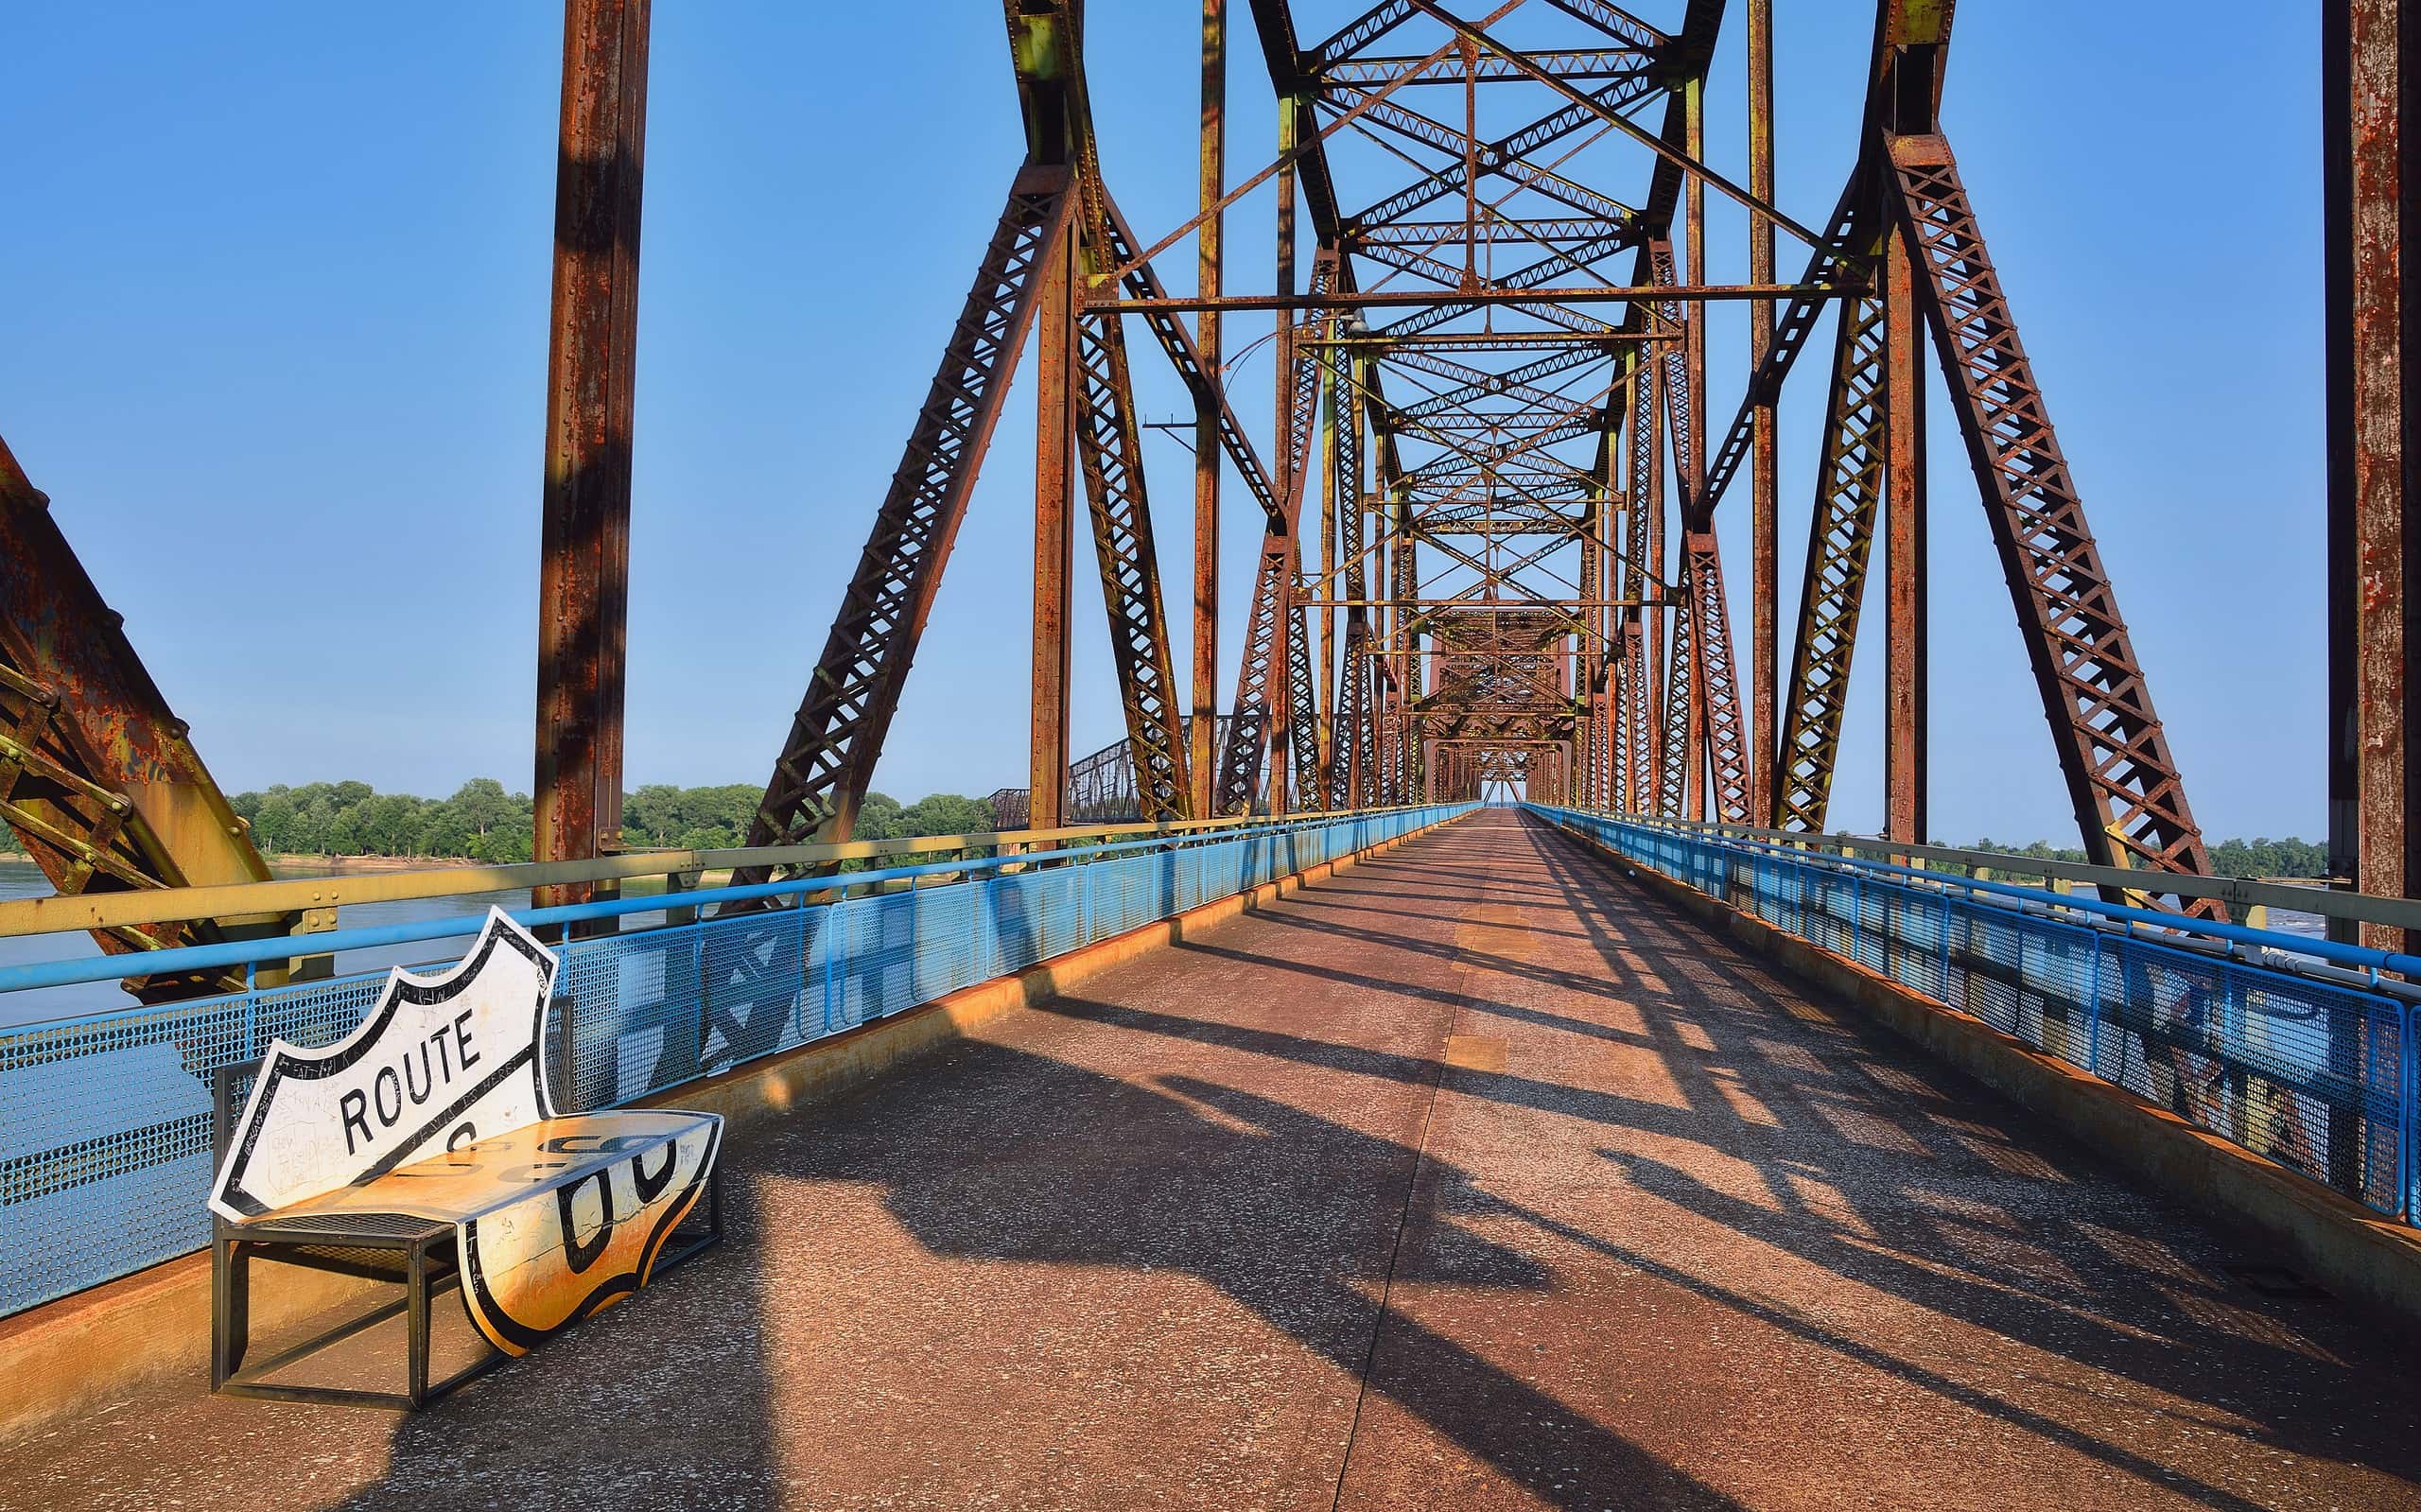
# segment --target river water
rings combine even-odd
[[[530,906],[527,890],[464,894],[457,896],[351,905],[341,909],[340,926],[347,930],[457,917],[464,922],[462,939],[474,934],[491,904],[516,911]],[[0,995],[0,1028],[135,1006],[135,1000],[113,980]],[[458,959],[461,944],[451,937],[337,954],[335,971],[340,975]],[[0,938],[0,965],[95,957],[100,953],[88,933],[78,932]],[[22,859],[0,859],[0,900],[47,895],[54,891],[37,864]],[[349,874],[341,863],[277,866],[272,869],[279,878]],[[661,921],[660,913],[626,916],[626,929]]]

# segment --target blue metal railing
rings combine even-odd
[[[1462,814],[1471,805],[1447,805],[1213,832],[543,910],[515,911],[514,918],[536,927],[741,900],[771,901],[770,909],[564,944],[556,994],[569,1000],[574,1105],[611,1106],[821,1038]],[[206,1242],[210,1077],[218,1067],[256,1063],[274,1037],[311,1048],[338,1040],[363,1018],[387,979],[385,970],[0,1030],[0,1240],[13,1262],[0,1277],[0,1317],[199,1247]],[[150,952],[141,959],[147,972],[247,965],[291,956],[297,940],[285,937]],[[457,918],[309,935],[314,953],[463,937],[478,922]],[[0,992],[121,977],[130,964],[122,956],[0,968]],[[907,891],[862,892],[906,879]]]
[[[1850,958],[1934,1001],[1969,1013],[2070,1065],[2146,1097],[2235,1143],[2411,1225],[2421,1220],[2421,1085],[2410,989],[2380,975],[2421,968],[2420,960],[2304,937],[2190,919],[2078,896],[1734,839],[1625,817],[1530,805],[1547,820],[1832,953]]]

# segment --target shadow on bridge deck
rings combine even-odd
[[[135,1402],[0,1457],[0,1504],[33,1506],[728,1506],[2412,1507],[2421,1455],[2411,1347],[2333,1301],[2273,1299],[2229,1278],[2227,1266],[2262,1262],[1998,1099],[1775,978],[1542,827],[1494,810],[1426,837],[1183,947],[1138,962],[843,1103],[736,1144],[736,1235],[725,1250],[415,1418],[186,1397]]]

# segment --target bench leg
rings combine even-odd
[[[427,1399],[430,1343],[430,1304],[426,1248],[417,1243],[409,1250],[407,1267],[408,1350],[408,1396],[411,1409],[418,1410]]]
[[[242,1242],[214,1232],[212,1247],[212,1382],[214,1392],[226,1384],[240,1369],[248,1345],[249,1259]]]

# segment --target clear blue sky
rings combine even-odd
[[[479,773],[529,784],[541,432],[561,14],[552,4],[22,4],[0,19],[0,177],[12,222],[0,254],[0,426],[227,787],[345,777],[430,793]],[[1945,115],[2206,829],[2216,836],[2322,831],[2324,675],[2317,21],[2307,7],[2177,0],[1982,0],[1961,8]],[[1000,9],[988,0],[862,8],[659,0],[650,103],[631,626],[629,783],[763,780],[1021,149]],[[2065,841],[2073,826],[1969,472],[1937,386],[1933,488],[1935,833]],[[1031,381],[1011,400],[878,780],[902,796],[1024,781]],[[1193,5],[1094,5],[1091,68],[1110,183],[1147,239],[1184,217],[1193,191]],[[1871,17],[1846,0],[1782,0],[1779,16],[1782,203],[1820,221],[1846,169]],[[1812,484],[1821,375],[1808,374],[1785,411],[1785,623]],[[1862,662],[1836,823],[1878,823],[1874,647]],[[1079,571],[1078,749],[1117,734],[1097,598]],[[1240,25],[1232,174],[1260,167],[1274,137],[1266,79]],[[1163,562],[1178,571],[1189,551],[1190,460],[1151,440]],[[1714,157],[1741,162],[1736,19],[1710,98]],[[1255,196],[1231,220],[1231,288],[1266,287],[1265,201]],[[1709,412],[1719,426],[1736,403],[1739,367],[1716,360]],[[1737,277],[1739,227],[1716,211],[1714,272]],[[1232,516],[1231,610],[1246,589],[1249,521]],[[1306,33],[1322,33],[1347,8],[1298,0]],[[1150,372],[1142,408],[1173,414],[1179,391]],[[1713,334],[1718,355],[1746,345],[1735,310]],[[1746,537],[1726,534],[1737,595],[1746,589]],[[1264,392],[1265,354],[1235,381]]]

